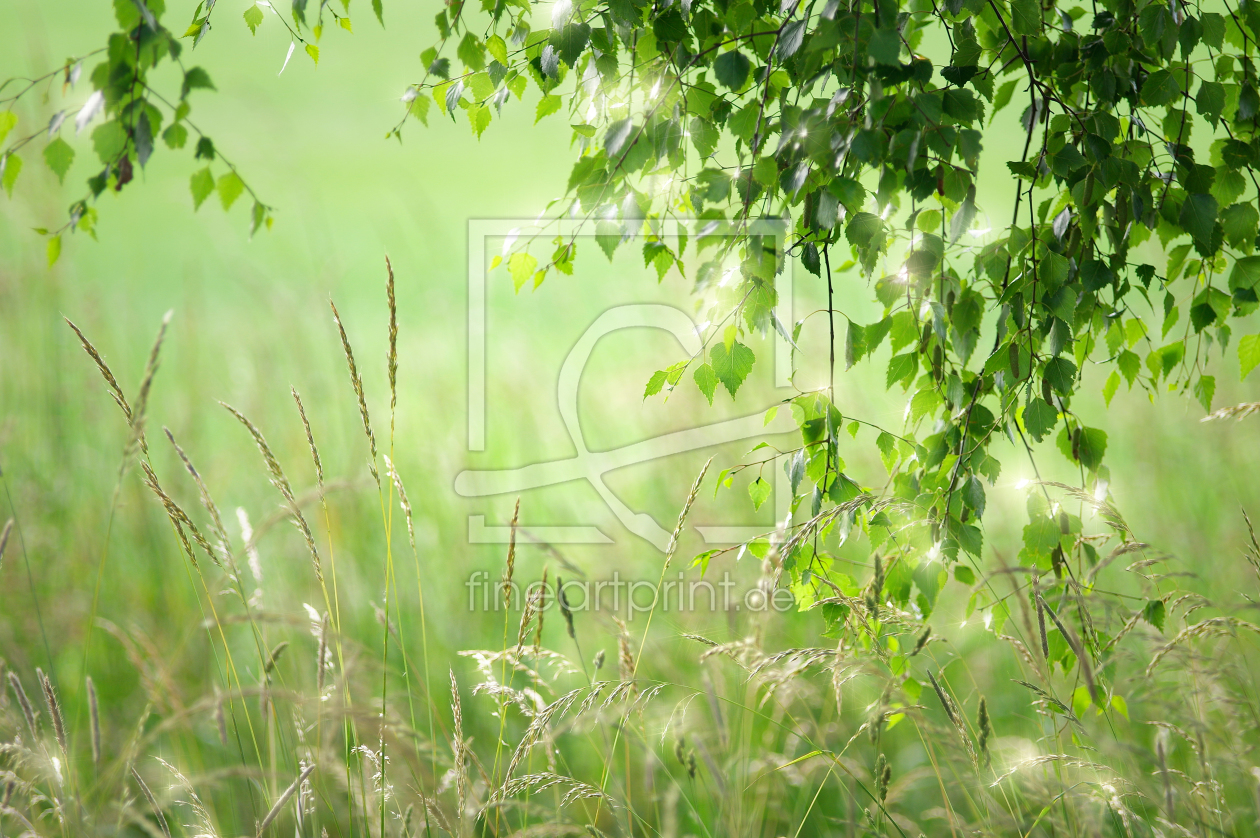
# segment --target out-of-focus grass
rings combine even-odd
[[[328,473],[366,485],[366,450],[326,300],[337,299],[363,369],[379,440],[386,440],[384,254],[397,270],[401,342],[399,417],[394,453],[415,509],[435,655],[484,644],[498,617],[468,618],[463,582],[474,568],[498,574],[503,547],[467,544],[468,513],[506,523],[513,498],[472,501],[454,495],[454,476],[465,467],[513,466],[570,453],[554,401],[558,363],[600,306],[616,300],[661,299],[688,306],[688,283],[673,275],[659,288],[632,252],[609,265],[588,241],[574,278],[552,276],[538,291],[515,294],[502,271],[491,278],[489,448],[483,455],[465,451],[467,222],[470,218],[533,217],[562,189],[570,158],[564,121],[532,125],[532,104],[511,104],[478,143],[463,122],[410,126],[404,144],[380,139],[400,114],[399,93],[421,70],[416,56],[430,37],[427,11],[396,6],[383,32],[364,10],[356,13],[356,34],[330,32],[318,68],[299,53],[277,78],[288,41],[270,18],[253,38],[232,9],[188,62],[209,66],[219,91],[196,96],[193,117],[277,213],[276,229],[249,239],[241,205],[225,217],[213,198],[194,214],[187,187],[192,151],[160,152],[133,186],[100,200],[99,243],[73,236],[56,268],[45,268],[43,242],[27,228],[56,222],[92,168],[85,143],[63,189],[32,158],[11,201],[0,197],[0,461],[21,533],[0,570],[0,649],[21,669],[47,664],[36,601],[56,672],[77,679],[98,566],[108,548],[98,615],[148,633],[184,690],[206,689],[207,652],[197,599],[166,522],[132,469],[124,478],[108,543],[109,509],[127,430],[61,315],[74,319],[103,351],[129,393],[135,390],[161,313],[176,310],[150,408],[151,439],[160,474],[190,503],[194,496],[157,429],[169,425],[227,511],[243,506],[257,525],[278,506],[252,442],[215,400],[241,408],[261,427],[299,487],[315,479],[288,390],[295,385],[305,397]],[[1142,539],[1181,558],[1205,595],[1232,590],[1242,568],[1240,506],[1260,512],[1260,456],[1255,422],[1199,424],[1202,408],[1186,397],[1120,392],[1108,411],[1094,394],[1077,408],[1110,436],[1107,455],[1116,503]],[[676,359],[677,349],[665,338],[619,335],[603,341],[584,377],[581,403],[591,448],[611,447],[739,412],[721,392],[714,411],[687,384],[667,403],[639,399],[647,375]],[[109,23],[105,5],[58,2],[12,7],[0,35],[0,76],[38,71],[95,45]],[[371,492],[333,496],[342,601],[355,603],[347,617],[365,637],[374,629],[369,601],[381,603],[383,536]],[[617,545],[565,550],[590,575],[652,573],[661,556],[619,528],[588,486],[576,483],[525,494],[524,521],[563,524],[592,513]],[[284,524],[261,540],[264,607],[294,613],[318,596],[301,547]],[[668,527],[703,456],[692,454],[608,477],[632,508],[649,511]],[[1012,559],[1025,521],[1018,481],[1034,476],[1026,457],[1011,445],[986,524],[986,545]],[[905,398],[884,392],[882,369],[868,363],[838,377],[839,401],[848,414],[889,427],[900,425]],[[105,703],[135,700],[136,672],[99,629],[90,658]],[[1256,376],[1239,385],[1233,348],[1217,366],[1217,405],[1256,399]],[[703,492],[694,520],[720,521],[732,503],[744,517],[770,525],[766,510],[752,516],[740,481],[730,502]],[[873,317],[867,284],[851,274],[839,284],[842,308]],[[1009,210],[1008,183],[986,180],[981,199],[997,229]],[[1072,479],[1066,463],[1049,442],[1037,449],[1043,477]],[[798,269],[798,317],[820,305],[818,284]],[[856,444],[850,466],[857,477],[878,486],[884,473]],[[678,654],[652,661],[668,672],[687,670],[695,650],[670,645]],[[783,618],[787,633],[809,638],[817,627],[808,616]],[[547,556],[531,548],[522,551],[522,572],[536,578]],[[820,316],[805,336],[805,352],[825,352]],[[411,627],[414,584],[408,558],[401,585]],[[718,468],[736,461],[740,445],[721,450]],[[757,391],[770,398],[767,363]],[[815,363],[799,380],[820,383]],[[1086,372],[1093,394],[1103,377]],[[768,363],[768,344],[753,345]],[[718,635],[726,620],[709,618]],[[699,550],[693,535],[682,552]],[[66,697],[77,708],[77,686]]]

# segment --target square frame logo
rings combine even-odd
[[[767,404],[756,413],[676,431],[608,450],[592,451],[587,447],[578,411],[578,384],[584,368],[600,338],[625,329],[658,329],[671,334],[688,355],[695,357],[703,348],[702,327],[683,309],[660,303],[629,303],[606,308],[592,320],[565,358],[558,373],[556,394],[561,416],[576,455],[512,468],[484,470],[466,469],[457,474],[454,487],[459,497],[474,498],[511,494],[584,479],[625,529],[664,553],[672,532],[650,515],[630,509],[605,483],[604,475],[614,470],[684,453],[796,430],[783,410],[768,425],[763,420]],[[503,239],[503,262],[523,229],[545,230],[568,239],[596,238],[593,225],[569,219],[473,219],[468,224],[467,321],[468,352],[467,453],[486,452],[489,244]],[[522,523],[536,540],[554,544],[612,544],[616,541],[595,525],[543,525]],[[764,535],[767,528],[733,524],[693,527],[708,545],[733,545]],[[791,388],[793,347],[783,329],[773,330],[774,388]],[[485,513],[469,514],[467,535],[471,544],[504,544],[511,538],[510,526],[487,524]],[[781,323],[793,323],[793,260],[787,258],[775,284],[778,300],[775,315]],[[777,459],[773,494],[776,521],[784,521],[790,513],[790,481]],[[773,240],[780,254],[787,234],[783,223],[756,220],[747,224],[744,234]],[[677,237],[688,221],[673,219],[657,223],[654,232],[666,240]],[[693,237],[733,237],[721,222],[705,221]]]

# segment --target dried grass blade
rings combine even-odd
[[[133,766],[132,774],[143,794],[150,805],[157,819],[162,832],[167,838],[171,838],[171,834],[166,820],[154,796],[147,785],[137,771]]]

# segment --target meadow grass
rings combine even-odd
[[[578,504],[551,494],[494,500],[490,523],[511,526],[514,546],[467,543],[467,516],[475,508],[448,490],[464,455],[462,342],[463,221],[472,216],[531,216],[567,175],[560,149],[569,133],[507,113],[478,147],[464,125],[437,125],[379,153],[329,155],[328,147],[371,148],[395,116],[420,12],[401,9],[385,35],[360,35],[270,83],[286,44],[240,26],[206,42],[222,93],[197,111],[282,209],[275,232],[246,243],[241,217],[191,212],[185,159],[156,159],[145,173],[147,195],[109,195],[99,244],[72,241],[55,271],[47,271],[29,219],[58,217],[72,189],[46,179],[2,208],[0,273],[0,835],[1249,835],[1258,832],[1254,600],[1258,551],[1239,508],[1260,509],[1254,415],[1201,424],[1193,402],[1119,394],[1109,415],[1099,397],[1079,401],[1110,432],[1111,495],[1100,504],[1065,465],[1042,462],[1046,481],[1017,488],[1029,465],[1012,459],[991,499],[986,559],[970,585],[952,579],[927,624],[888,603],[896,571],[858,537],[841,549],[839,565],[859,586],[822,593],[849,610],[840,636],[824,636],[819,612],[569,613],[551,590],[514,609],[469,612],[464,582],[474,570],[521,584],[613,569],[658,584],[701,548],[680,517],[674,562],[626,540],[606,548],[554,548],[531,539],[528,521],[576,519]],[[629,282],[628,261],[595,268],[581,281],[516,296],[505,280],[491,287],[491,317],[522,334],[495,371],[506,387],[489,419],[496,449],[477,464],[512,465],[566,450],[538,370],[569,348],[554,324],[579,319],[615,282]],[[639,398],[647,374],[675,359],[610,343],[587,374],[598,384],[584,389],[583,414],[593,417],[591,447],[611,447],[674,425],[708,420],[697,395],[644,406]],[[1028,493],[1044,493],[1087,523],[1103,560],[1096,568],[1069,568],[1072,585],[1021,569],[1017,556]],[[689,489],[707,456],[673,459],[633,477],[609,475],[630,504],[666,521],[689,507],[692,522],[748,501]],[[30,4],[21,14],[64,22],[12,26],[0,38],[36,67],[45,55],[73,54],[110,9],[78,3]],[[837,380],[838,400],[855,414],[895,425],[904,401],[859,367]],[[779,550],[709,571],[727,570],[767,592],[785,581]],[[1216,406],[1256,402],[1233,368],[1221,374]],[[1153,594],[1165,604],[1162,631],[1139,604]],[[399,278],[396,290],[379,255],[388,248]],[[853,459],[854,470],[881,475],[879,462]],[[990,604],[967,614],[971,593],[989,594]],[[737,447],[718,452],[723,468],[743,453]],[[161,343],[162,312],[176,309]]]
[[[12,651],[0,719],[5,834],[298,835],[591,835],[1252,834],[1257,816],[1256,726],[1250,589],[1260,582],[1260,546],[1242,514],[1234,525],[1244,554],[1220,561],[1238,591],[1206,594],[1184,560],[1143,542],[1110,500],[1056,481],[1028,487],[1088,522],[1083,534],[1102,559],[1094,566],[1063,567],[1067,585],[1005,560],[1000,544],[969,586],[953,583],[928,622],[887,593],[898,569],[856,541],[840,550],[861,590],[845,591],[820,576],[813,596],[844,611],[843,629],[825,635],[817,613],[710,613],[631,616],[574,611],[543,586],[501,614],[466,613],[451,582],[459,547],[415,541],[428,510],[409,499],[395,456],[399,329],[392,268],[385,293],[390,455],[377,448],[367,391],[345,320],[335,314],[333,335],[350,373],[343,400],[358,417],[358,450],[369,466],[334,491],[316,442],[320,418],[297,395],[282,437],[301,439],[307,461],[287,464],[250,417],[225,404],[262,461],[237,446],[234,465],[271,485],[294,536],[239,512],[240,538],[231,533],[209,482],[169,428],[162,433],[172,455],[160,460],[147,417],[153,388],[179,386],[160,377],[168,320],[163,320],[130,400],[101,349],[77,326],[71,333],[120,410],[112,518],[149,520],[150,549],[182,570],[193,606],[118,623],[116,611],[97,595],[81,635],[44,624],[52,659],[44,671],[37,627]],[[502,586],[557,578],[564,554],[522,539],[518,502],[499,572]],[[782,560],[793,540],[830,537],[824,515],[777,532],[766,555],[743,566],[764,594],[785,583]],[[708,463],[674,501],[680,511],[665,558],[643,560],[662,586],[708,472]],[[133,570],[99,548],[97,578]],[[287,474],[298,469],[314,478],[314,491],[297,491]],[[1154,592],[1162,604],[1159,616],[1133,607]],[[432,623],[462,622],[430,643]],[[22,530],[24,513],[17,505],[7,532]],[[73,614],[49,600],[48,618]],[[988,595],[974,614],[967,598]]]

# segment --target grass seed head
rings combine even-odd
[[[379,488],[380,480],[376,465],[377,453],[377,447],[363,388],[361,377],[357,368],[351,346],[338,311],[330,299],[330,305],[339,333],[347,363],[352,385],[357,398],[362,422],[369,445],[371,457],[369,464],[370,471]]]
[[[11,533],[14,524],[14,520],[11,516],[7,521],[0,535],[0,570],[3,566],[3,559],[5,552]]]
[[[570,638],[576,640],[573,615],[566,596],[562,577],[557,576],[556,589],[556,599],[563,618],[565,621],[567,632]]]
[[[37,668],[36,672],[50,716],[52,720],[55,735],[59,746],[64,756],[69,756],[64,720],[55,691],[50,679],[42,670]]]
[[[504,604],[509,605],[511,601],[511,595],[516,557],[516,540],[519,517],[520,501],[519,496],[516,500],[510,526],[509,544],[502,582],[502,593]]]
[[[7,674],[11,689],[17,701],[27,725],[28,731],[34,741],[38,736],[37,718],[20,680],[15,672],[9,670]]]
[[[314,439],[312,429],[306,414],[302,400],[295,388],[291,388],[291,393],[297,405],[316,471],[317,484],[322,491],[324,484],[324,471],[318,448]]]
[[[93,763],[99,765],[101,752],[101,730],[100,726],[98,698],[95,686],[91,676],[86,676],[86,685],[89,708],[89,714]]]

